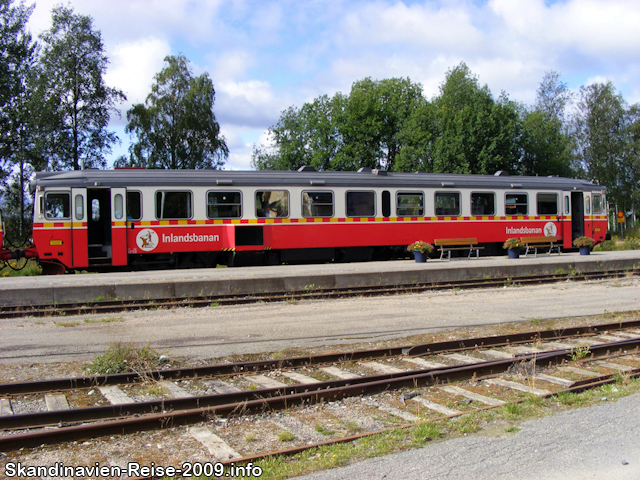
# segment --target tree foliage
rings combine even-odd
[[[547,118],[553,118],[564,122],[567,107],[573,102],[573,94],[566,83],[561,81],[560,73],[552,70],[545,73],[537,91],[536,101],[534,107],[536,111],[543,112]]]
[[[523,123],[522,156],[519,165],[519,173],[526,175],[539,175],[546,176],[551,175],[568,177],[574,174],[571,165],[573,156],[572,151],[573,144],[569,135],[565,134],[563,122],[559,118],[551,117],[543,110],[538,109],[527,112]]]
[[[27,77],[34,60],[35,46],[31,36],[26,30],[26,25],[35,5],[27,7],[22,0],[18,5],[13,5],[13,0],[0,0],[0,157],[3,161],[10,160],[21,150],[20,134],[26,130],[25,125],[28,116],[26,112],[27,90]],[[5,167],[2,171],[4,177]]]
[[[343,141],[343,145],[335,161],[345,170],[355,170],[364,167],[393,170],[402,146],[399,136],[409,115],[422,99],[422,85],[413,83],[408,79],[396,78],[374,81],[366,77],[364,80],[354,83],[349,96],[344,103],[344,107],[337,117],[339,134]]]
[[[122,158],[117,161],[117,165],[132,165],[150,168],[193,168],[218,167],[222,166],[229,153],[224,137],[220,135],[220,128],[213,112],[215,93],[213,84],[207,73],[194,78],[184,55],[165,57],[166,67],[156,75],[151,91],[144,104],[135,104],[127,113],[128,124],[126,130],[138,139],[131,145],[129,159]]]
[[[262,169],[281,170],[296,169],[304,165],[312,166],[318,170],[338,170],[335,160],[341,146],[340,136],[335,121],[335,116],[340,114],[343,108],[344,97],[339,94],[331,98],[325,95],[319,97],[311,103],[306,103],[299,109],[293,106],[282,112],[280,118],[276,124],[270,128],[270,134],[278,150],[266,147],[254,150],[252,162],[255,168]]]
[[[70,8],[58,5],[52,12],[52,27],[41,35],[43,49],[38,68],[35,100],[39,132],[43,142],[39,150],[50,169],[65,168],[77,169],[94,166],[106,166],[105,153],[111,152],[111,147],[117,140],[116,134],[107,130],[111,113],[117,113],[116,103],[126,100],[125,94],[114,88],[106,86],[103,79],[108,63],[100,33],[94,29],[91,17],[77,14]]]
[[[366,78],[354,83],[348,96],[338,93],[331,98],[325,95],[305,104],[301,108],[291,107],[283,112],[279,120],[269,131],[276,148],[261,146],[254,149],[252,164],[257,169],[295,169],[303,165],[311,165],[320,170],[356,170],[361,167],[393,169],[403,147],[402,136],[408,118],[423,100],[422,87],[407,79],[395,78],[378,81]]]
[[[636,212],[640,209],[640,104],[634,104],[628,109],[627,148],[624,164],[621,174],[621,179],[623,186],[623,190],[627,196],[629,203],[624,205]]]
[[[543,175],[572,176],[578,171],[573,168],[574,159],[573,150],[574,144],[565,115],[567,108],[572,102],[573,96],[566,83],[561,82],[559,73],[552,71],[545,73],[538,89],[535,103],[532,109],[528,109],[524,112],[522,146],[522,156],[518,170],[520,174],[531,175]]]
[[[521,127],[517,104],[510,101],[504,93],[495,101],[487,85],[481,86],[466,64],[462,63],[448,72],[440,90],[440,96],[434,99],[437,133],[434,144],[434,172],[493,174],[500,169],[515,174],[519,155],[519,144]]]
[[[33,131],[28,107],[30,94],[28,81],[35,59],[36,44],[25,27],[35,6],[28,6],[22,1],[18,4],[13,4],[12,0],[0,0],[0,159],[1,163],[0,180],[2,187],[2,206],[5,213],[3,217],[12,240],[21,240],[28,224],[29,197],[27,192],[28,180],[32,170],[29,165],[31,159]]]
[[[588,178],[607,186],[609,198],[621,206],[627,203],[625,199],[626,195],[622,178],[627,148],[628,123],[626,106],[621,94],[616,91],[611,81],[604,83],[597,83],[581,87],[577,114],[575,120],[577,147],[582,164]]]

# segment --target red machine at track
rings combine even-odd
[[[600,243],[606,238],[607,224],[605,188],[583,180],[554,177],[541,177],[400,173],[362,169],[358,172],[319,172],[304,166],[299,171],[141,170],[91,170],[37,173],[32,186],[34,197],[33,241],[38,258],[48,273],[77,269],[132,269],[209,266],[380,260],[407,257],[406,246],[415,241],[475,237],[486,255],[503,254],[502,243],[508,238],[532,235],[556,237],[565,249],[572,249],[572,239],[585,235]]]
[[[4,236],[5,227],[1,217],[0,218],[0,261],[6,262],[10,260],[16,260],[22,258],[37,258],[37,250],[33,247],[20,250],[10,249]]]

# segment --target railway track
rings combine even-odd
[[[476,279],[453,282],[410,284],[387,286],[346,287],[348,288],[272,292],[262,295],[230,294],[179,299],[173,298],[135,300],[110,300],[68,304],[46,304],[26,306],[0,306],[0,319],[4,318],[66,316],[89,314],[99,314],[161,308],[200,307],[275,302],[309,299],[330,299],[369,296],[379,296],[441,290],[494,288],[506,285],[539,285],[569,280],[575,281],[600,280],[640,275],[640,269],[634,269],[580,273],[575,272],[519,277],[501,277],[489,279]]]
[[[269,425],[267,431],[292,430],[291,435],[299,440],[293,451],[328,442],[340,442],[387,429],[444,417],[458,416],[480,409],[521,402],[529,395],[543,397],[614,382],[619,375],[640,376],[640,320],[551,331],[540,331],[514,335],[476,338],[396,348],[210,366],[194,369],[176,369],[167,371],[6,384],[0,385],[4,414],[24,398],[55,392],[58,400],[50,402],[55,410],[0,415],[0,451],[7,452],[22,448],[147,431],[181,430],[182,435],[192,435],[194,427],[218,438],[232,454],[229,458],[216,455],[226,461],[254,459],[274,451],[258,451],[245,441],[257,425]],[[160,384],[172,397],[139,402],[141,382]],[[91,394],[107,405],[82,406]],[[356,429],[343,419],[347,417],[357,420]],[[313,418],[312,425],[304,424]]]

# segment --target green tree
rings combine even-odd
[[[319,97],[311,103],[305,103],[302,108],[290,107],[282,113],[277,123],[269,129],[269,135],[276,147],[269,147],[265,146],[255,147],[252,157],[252,167],[261,170],[294,170],[304,165],[312,166],[318,170],[336,170],[334,161],[341,144],[336,126],[333,120],[336,113],[341,111],[344,98],[340,93],[331,98],[325,95]]]
[[[135,104],[127,113],[128,124],[125,131],[138,138],[131,146],[129,159],[120,158],[115,165],[128,165],[143,166],[148,168],[193,169],[209,167],[218,168],[222,166],[229,153],[224,136],[220,136],[220,128],[213,111],[215,96],[214,86],[207,73],[193,77],[186,58],[181,55],[165,57],[166,66],[156,75],[151,91],[144,104]]]
[[[43,141],[39,148],[49,169],[68,168],[75,169],[106,165],[105,154],[110,152],[112,145],[118,141],[117,136],[107,129],[111,113],[117,113],[116,104],[127,99],[120,90],[106,86],[103,78],[109,62],[105,54],[100,32],[93,29],[93,19],[88,16],[74,14],[71,8],[57,6],[52,11],[52,27],[41,35],[43,50],[40,57],[35,100],[39,134]]]
[[[33,169],[28,164],[24,164],[22,170],[18,170],[10,174],[3,189],[1,206],[2,212],[2,220],[6,229],[4,233],[14,245],[20,245],[30,233],[30,227],[32,219],[31,211],[32,201],[27,191],[28,183],[24,181],[33,173]]]
[[[411,111],[397,137],[402,145],[393,169],[402,172],[422,171],[430,173],[434,171],[434,143],[438,133],[435,105],[422,97]]]
[[[628,154],[628,120],[626,106],[622,95],[617,92],[611,81],[604,83],[598,83],[581,87],[575,124],[578,153],[587,178],[607,187],[610,201],[621,208],[629,208],[630,192],[626,190],[623,179],[625,158]]]
[[[634,104],[627,111],[628,118],[627,125],[627,148],[625,154],[621,176],[624,191],[626,191],[630,202],[630,206],[635,224],[640,206],[640,104]]]
[[[518,105],[510,100],[504,93],[495,101],[487,85],[480,87],[478,80],[464,62],[447,72],[445,80],[440,89],[440,95],[434,99],[436,120],[438,131],[433,150],[434,159],[433,168],[435,172],[492,174],[499,170],[515,173],[521,153],[520,148],[520,139],[522,128]]]
[[[575,173],[572,168],[573,154],[573,143],[565,117],[565,112],[573,97],[566,83],[561,82],[559,74],[553,71],[545,73],[538,89],[534,109],[524,112],[522,145],[523,149],[523,155],[518,171],[524,175],[546,175],[571,176]]]
[[[566,83],[561,81],[560,74],[552,70],[545,73],[537,91],[535,106],[535,110],[545,113],[548,118],[555,118],[564,123],[566,110],[573,100],[573,94]]]
[[[18,5],[14,5],[12,0],[0,0],[0,157],[4,163],[14,157],[21,148],[20,133],[25,129],[24,124],[26,120],[25,108],[27,93],[27,76],[34,60],[35,45],[30,34],[26,30],[26,24],[35,6],[26,7],[23,0]],[[2,175],[3,179],[6,172],[6,165],[3,164]]]
[[[574,173],[571,167],[573,143],[569,135],[564,132],[563,124],[559,118],[549,116],[547,112],[537,109],[526,113],[523,125],[523,134],[522,141],[523,153],[518,172],[524,175],[539,175],[544,176],[553,175],[569,177]]]
[[[4,192],[3,201],[5,208],[4,220],[12,232],[13,240],[21,239],[29,222],[26,215],[29,199],[26,189],[31,171],[29,164],[31,156],[31,136],[32,132],[28,106],[29,96],[29,88],[28,79],[35,60],[36,45],[26,27],[29,18],[34,9],[34,5],[27,7],[23,1],[16,5],[10,0],[0,0],[0,159],[2,168],[0,178]]]
[[[377,81],[368,78],[354,83],[348,96],[338,93],[331,98],[325,95],[305,104],[301,108],[291,107],[284,111],[276,124],[269,129],[272,146],[253,147],[252,165],[259,169],[271,169],[292,170],[304,165],[314,166],[317,170],[356,170],[361,167],[393,169],[403,147],[402,136],[407,118],[423,101],[421,85],[412,83],[409,79],[395,78]]]
[[[354,170],[364,167],[393,170],[397,157],[403,146],[400,141],[399,137],[410,114],[422,100],[422,86],[403,78],[394,78],[375,81],[369,78],[354,83],[344,108],[336,118],[337,126],[343,145],[338,154],[335,163],[343,166],[343,169]]]

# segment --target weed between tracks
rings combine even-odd
[[[96,357],[86,368],[87,374],[112,374],[130,372],[142,372],[156,369],[163,364],[168,362],[167,357],[156,350],[147,345],[141,348],[137,348],[131,344],[119,342],[110,345],[103,355]]]

